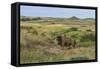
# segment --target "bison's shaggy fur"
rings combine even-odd
[[[71,48],[72,47],[76,47],[76,41],[74,39],[67,37],[64,35],[59,35],[61,36],[57,36],[57,39],[58,45],[65,46]]]

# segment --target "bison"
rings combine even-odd
[[[57,39],[58,45],[65,46],[71,48],[72,47],[76,47],[76,41],[74,39],[67,37],[64,35],[59,35],[61,36],[57,36]]]

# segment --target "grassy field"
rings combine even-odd
[[[74,61],[87,60],[91,60],[95,59],[95,20],[91,18],[82,19],[76,18],[78,17],[66,18],[60,18],[42,17],[21,17],[21,22],[20,26],[21,30],[20,35],[20,62],[21,64],[30,63],[52,62],[67,61]],[[75,40],[76,43],[76,47],[72,47],[64,45],[64,46],[58,44],[57,37],[57,36],[61,35],[63,34],[66,36],[64,37],[69,37],[70,39]],[[67,41],[66,43],[68,43]],[[66,41],[66,38],[65,39]]]

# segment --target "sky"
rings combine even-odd
[[[83,9],[69,8],[63,8],[51,7],[47,7],[33,6],[26,6],[22,5],[21,7],[20,5],[20,15],[23,16],[27,16],[40,17],[57,17],[66,18],[74,16],[81,18],[95,18],[95,10],[91,9]]]

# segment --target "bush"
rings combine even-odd
[[[64,33],[67,33],[75,31],[78,31],[78,28],[74,27],[70,27],[72,28],[60,30]]]
[[[68,29],[63,29],[62,32],[65,33],[67,33],[71,31]]]
[[[41,18],[40,17],[36,17],[32,18],[33,17],[27,17],[23,16],[22,18],[21,16],[21,21],[26,21],[37,20],[41,20]]]
[[[32,26],[21,26],[21,29],[25,29],[28,30],[32,29]]]
[[[74,27],[73,27],[68,30],[72,31],[78,31],[78,28]]]
[[[57,35],[59,33],[56,31],[52,31],[49,33],[53,36]]]
[[[31,33],[35,35],[38,35],[38,30],[36,28],[32,27],[29,29],[27,29],[28,33]]]
[[[95,41],[95,34],[93,33],[84,33],[80,38],[81,43],[82,42],[87,41]]]
[[[41,18],[39,17],[34,17],[36,18],[32,18],[32,20],[41,20]]]
[[[33,20],[31,18],[27,17],[21,17],[21,21],[26,21]]]
[[[92,30],[90,29],[85,30],[88,32],[92,32]]]

